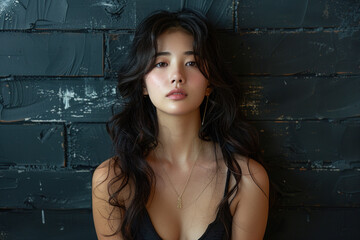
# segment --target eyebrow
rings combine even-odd
[[[163,56],[167,56],[172,54],[169,52],[159,52],[155,54],[155,57]],[[188,55],[186,56],[191,55],[195,55],[194,51],[188,51],[184,52],[184,55]]]

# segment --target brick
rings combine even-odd
[[[125,63],[127,56],[129,53],[134,34],[109,34],[107,40],[108,46],[106,57],[106,63],[108,63],[108,65],[106,69],[106,74],[110,76],[117,76],[117,72],[119,71],[121,66]]]
[[[287,207],[316,207],[320,206],[324,208],[329,208],[334,206],[339,207],[360,207],[359,200],[360,202],[360,189],[359,185],[360,179],[360,173],[359,169],[341,171],[337,169],[318,169],[314,170],[302,168],[297,169],[293,168],[278,167],[270,166],[268,169],[268,174],[275,193],[275,200],[276,206]]]
[[[63,33],[57,32],[49,33],[0,32],[0,65],[0,76],[15,75],[23,75],[32,76],[36,75],[51,76],[103,76],[103,35],[99,33]]]
[[[286,168],[296,168],[334,170],[340,171],[360,168],[360,151],[358,146],[360,133],[360,121],[337,122],[315,121],[260,121],[258,122],[253,122],[260,132],[260,140],[265,160],[273,165]]]
[[[19,209],[17,210],[0,210],[0,236],[4,239],[18,239],[37,240],[41,239],[64,240],[62,239],[73,240],[84,239],[93,240],[97,239],[93,223],[91,209],[52,210],[40,210],[42,209],[28,210]]]
[[[64,126],[61,124],[8,124],[0,123],[0,166],[27,165],[37,165],[42,166],[46,165],[59,167],[64,166],[65,162],[64,156],[65,157],[63,145],[64,143]]]
[[[358,96],[360,91],[360,78],[357,76],[328,76],[324,77],[320,76],[269,76],[261,77],[257,76],[247,77],[238,77],[238,81],[242,88],[242,96],[240,102],[240,108],[248,119],[255,120],[311,120],[334,119],[344,119],[357,117],[360,110],[360,100]]]
[[[358,226],[360,219],[360,208],[324,208],[320,207],[314,208],[277,208],[270,212],[266,236],[265,236],[264,240],[285,240],[292,239],[296,240],[307,239],[344,239],[348,240],[353,239],[360,235],[360,230]]]
[[[0,29],[8,30],[12,29],[96,29],[121,28],[125,29],[134,28],[135,24],[136,10],[136,1],[103,1],[73,0],[69,1],[65,0],[49,0],[45,1],[29,0],[27,1],[9,1],[3,5],[2,13],[0,11]]]
[[[106,80],[102,78],[30,78],[15,77],[17,78],[9,78],[0,82],[0,96],[3,100],[0,104],[0,119],[6,121],[20,121],[24,120],[38,122],[63,122],[67,121],[76,122],[105,122],[112,116],[112,112],[117,109],[116,80],[112,79]]]
[[[200,0],[183,0],[185,1],[177,0],[171,1],[157,0],[153,1],[141,0],[137,2],[137,21],[139,22],[149,14],[156,10],[164,10],[177,11],[184,7],[194,9],[199,11],[206,15],[209,20],[218,28],[225,29],[233,29],[233,0],[214,1]]]
[[[221,41],[225,58],[235,74],[242,75],[293,75],[298,74],[315,75],[326,75],[339,74],[354,75],[360,73],[360,64],[358,54],[360,50],[360,31],[355,28],[350,28],[346,30],[324,30],[302,31],[288,31],[276,30],[272,31],[264,30],[244,32],[236,34],[224,33],[218,36]]]
[[[219,28],[233,29],[233,0],[218,1],[194,0],[188,0],[184,1],[176,0],[172,1],[156,0],[150,2],[146,0],[114,1],[94,0],[90,2],[86,0],[73,0],[69,1],[63,0],[47,0],[46,3],[35,0],[29,0],[27,1],[8,1],[2,6],[0,14],[0,30],[25,29],[102,29],[109,29],[122,30],[135,29],[136,25],[145,17],[153,11],[162,9],[172,11],[180,10],[182,7],[193,8],[203,12]]]
[[[360,73],[360,64],[357,53],[360,51],[360,32],[355,28],[351,28],[347,30],[339,30],[289,31],[254,31],[244,32],[236,34],[222,31],[218,34],[226,64],[229,65],[234,74],[242,76],[247,75],[280,75],[284,76],[293,75],[315,75],[319,76],[336,74],[341,75],[355,75]],[[108,43],[109,47],[107,56],[106,58],[110,68],[105,71],[114,76],[126,59],[133,35],[124,33],[122,34],[113,34],[109,35]]]
[[[112,147],[112,143],[109,135],[106,130],[105,124],[89,124],[75,123],[68,126],[68,144],[69,164],[72,166],[96,166],[107,159],[114,155]]]
[[[273,1],[269,0],[253,1],[251,0],[237,0],[237,13],[238,19],[237,23],[239,28],[298,28],[329,27],[346,28],[350,26],[359,26],[359,17],[358,10],[360,6],[360,2],[349,0],[336,1],[330,0],[315,1],[301,0]]]
[[[0,208],[15,209],[13,208],[26,209],[68,209],[91,208],[91,184],[92,172],[89,170],[79,170],[57,169],[49,170],[38,168],[19,168],[16,170],[0,170]]]

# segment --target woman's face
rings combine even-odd
[[[144,94],[149,95],[150,99],[156,108],[158,112],[174,115],[181,115],[193,113],[198,110],[205,96],[209,94],[208,81],[200,71],[196,64],[193,49],[193,36],[181,29],[169,29],[159,36],[157,40],[158,48],[156,55],[155,65],[151,71],[145,77],[145,83]]]

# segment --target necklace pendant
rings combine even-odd
[[[182,208],[182,198],[180,197],[178,197],[177,202],[177,208],[180,209]]]

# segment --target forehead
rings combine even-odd
[[[161,34],[157,39],[157,45],[158,51],[173,50],[182,50],[186,49],[186,51],[193,50],[193,43],[194,39],[192,35],[188,32],[185,30],[181,28],[170,28]]]

